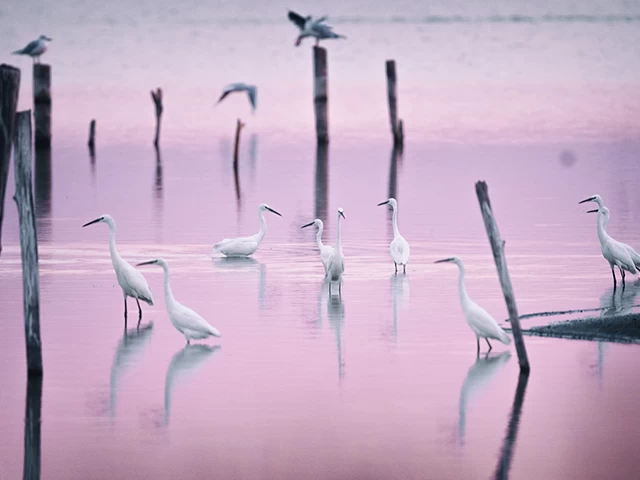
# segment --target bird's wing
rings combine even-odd
[[[329,16],[325,15],[320,17],[317,19],[313,21],[316,23],[320,23],[324,22],[329,18],[327,17]]]
[[[611,238],[607,246],[610,252],[614,259],[616,264],[622,265],[622,268],[632,273],[636,273],[635,265],[629,253],[623,244]]]
[[[220,97],[216,103],[219,103],[226,97],[235,90],[227,90],[225,89]]]
[[[184,330],[190,330],[196,332],[207,333],[214,335],[219,335],[219,332],[206,321],[206,320],[193,310],[181,304],[176,304],[173,310],[172,314],[177,324]]]
[[[508,344],[511,340],[489,313],[477,304],[471,303],[468,308],[467,317],[467,321],[476,334],[480,336],[499,340]]]
[[[129,264],[125,262],[123,268],[122,272],[126,283],[131,292],[136,295],[139,299],[144,301],[150,305],[153,305],[153,297],[148,284],[142,273]]]
[[[254,111],[257,107],[257,87],[253,86],[252,86],[247,89],[248,96],[253,109]]]
[[[625,248],[629,254],[632,260],[636,266],[636,268],[640,268],[640,254],[634,250],[631,246],[627,245],[628,244],[621,243]]]
[[[288,15],[289,20],[295,24],[299,29],[303,29],[306,21],[306,18],[293,11],[289,10]]]
[[[214,250],[227,254],[244,255],[250,255],[258,248],[258,244],[255,238],[251,236],[252,237],[244,237],[232,239],[225,239],[214,245]]]
[[[409,258],[410,250],[409,244],[402,236],[393,240],[390,246],[393,258],[396,263],[406,264]]]
[[[34,40],[30,42],[21,50],[21,53],[25,54],[29,54],[37,49],[39,45],[39,41],[38,40]]]
[[[332,255],[334,250],[332,246],[327,245],[323,245],[323,246],[320,252],[323,265],[328,266],[329,261]]]

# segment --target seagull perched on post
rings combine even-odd
[[[336,39],[341,38],[346,39],[346,37],[333,32],[332,27],[324,23],[328,17],[324,16],[314,20],[311,16],[304,17],[292,11],[289,11],[288,16],[289,20],[299,28],[300,33],[294,45],[299,46],[305,37],[314,37],[316,40],[316,46],[318,46],[320,40],[329,39]]]
[[[240,82],[236,83],[230,84],[224,88],[221,96],[218,100],[216,104],[218,104],[226,97],[230,94],[234,92],[239,92],[246,91],[248,95],[249,100],[252,106],[252,111],[255,112],[257,105],[257,87],[254,85],[250,85]]]
[[[52,39],[45,35],[40,35],[37,39],[30,42],[23,48],[19,50],[12,52],[12,54],[19,55],[27,55],[32,57],[34,63],[36,63],[36,58],[40,63],[40,56],[47,51],[47,42],[52,41]]]

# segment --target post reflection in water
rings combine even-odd
[[[398,201],[397,180],[397,176],[398,164],[402,162],[402,147],[394,146],[392,149],[390,163],[388,183],[388,191],[387,198],[394,198]],[[393,210],[389,205],[387,208],[387,220],[389,240],[390,242],[393,237],[393,229],[392,222]]]
[[[90,168],[92,178],[95,182],[96,164],[96,160],[95,147],[89,147]]]
[[[393,315],[393,335],[394,341],[397,341],[398,327],[398,309],[405,308],[408,306],[410,298],[409,277],[406,275],[393,274],[390,278],[390,285]]]
[[[36,480],[40,479],[41,464],[41,416],[42,394],[42,377],[36,377],[27,379],[27,385],[25,415],[24,444],[24,454],[23,479],[27,480]]]
[[[315,218],[319,218],[326,224],[327,220],[328,194],[328,146],[324,144],[318,144],[316,152],[315,192]]]
[[[254,133],[250,136],[249,151],[249,156],[250,162],[249,166],[250,172],[251,184],[253,185],[255,180],[255,176],[257,159],[258,139],[258,135]]]
[[[342,329],[344,322],[345,311],[344,304],[340,296],[332,295],[328,295],[327,310],[327,316],[329,324],[335,333],[338,364],[338,373],[339,383],[340,385],[344,376],[344,369],[345,365],[342,354]],[[327,283],[326,279],[323,283]]]
[[[153,324],[151,321],[149,324],[125,331],[116,348],[110,374],[110,394],[109,411],[111,418],[116,415],[117,388],[120,379],[123,374],[130,366],[136,362],[150,343],[151,336],[153,331]]]
[[[234,179],[235,185],[236,199],[237,213],[240,214],[242,209],[241,194],[239,178],[239,168],[238,166],[239,162],[234,161],[233,163]]]
[[[164,424],[166,427],[169,423],[171,411],[171,401],[176,385],[195,373],[197,369],[203,365],[213,354],[221,348],[219,345],[212,346],[204,344],[193,344],[186,345],[173,356],[167,370],[165,378],[164,401]]]
[[[163,218],[163,166],[160,148],[155,148],[156,160],[153,191],[153,209],[155,218]],[[157,241],[162,242],[161,234],[162,230],[162,225],[160,221],[155,223],[157,230]]]
[[[524,372],[520,371],[515,394],[506,434],[503,443],[494,478],[497,480],[505,480],[509,478],[509,472],[513,456],[515,443],[517,439],[518,428],[523,404],[529,377],[529,372]]]
[[[261,310],[265,309],[266,291],[266,265],[250,257],[221,257],[219,258],[214,258],[213,262],[216,267],[234,273],[252,274],[258,276],[258,305]]]
[[[486,388],[493,378],[499,373],[509,360],[511,356],[510,351],[506,351],[496,355],[486,354],[477,358],[474,364],[470,367],[462,385],[459,398],[458,440],[460,445],[464,445],[464,439],[466,431],[466,411],[470,400],[477,396],[480,392]]]
[[[51,227],[50,223],[51,211],[52,177],[51,164],[51,149],[47,148],[40,148],[35,150],[35,204],[36,226],[39,241],[40,240],[48,241],[50,237]]]

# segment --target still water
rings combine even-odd
[[[40,260],[41,322],[45,371],[42,390],[41,469],[43,479],[185,478],[492,478],[506,473],[517,479],[633,478],[640,465],[637,453],[640,352],[637,346],[526,337],[532,372],[527,381],[519,381],[515,348],[497,344],[490,356],[476,359],[474,338],[463,319],[458,302],[456,267],[432,262],[456,254],[466,261],[468,294],[501,321],[507,314],[474,191],[474,181],[486,180],[502,234],[520,313],[602,307],[604,314],[631,309],[640,286],[613,293],[609,269],[600,254],[594,219],[578,201],[598,192],[611,210],[610,235],[640,247],[638,175],[640,97],[638,52],[640,5],[633,2],[563,2],[532,6],[523,2],[441,3],[427,9],[419,2],[404,2],[396,8],[332,1],[324,6],[348,41],[329,44],[331,145],[318,151],[313,135],[309,45],[294,49],[295,30],[280,13],[290,6],[223,2],[218,9],[194,4],[61,2],[41,5],[36,16],[26,1],[0,7],[2,51],[11,51],[42,32],[55,38],[45,59],[54,66],[53,150],[36,161],[34,179]],[[0,479],[20,478],[24,462],[26,390],[19,237],[10,176],[0,264],[0,308],[3,326],[0,342]],[[190,348],[170,324],[164,306],[161,268],[143,267],[157,304],[144,307],[142,328],[124,330],[122,296],[109,260],[107,226],[80,227],[105,212],[116,218],[119,253],[132,263],[162,256],[171,265],[173,294],[223,332],[220,341],[195,342]],[[325,242],[334,243],[338,207],[344,208],[343,239],[346,267],[341,297],[329,297],[311,229],[299,228],[317,217],[325,221]],[[267,215],[268,234],[252,260],[236,261],[211,256],[214,242],[258,231],[257,205],[264,201],[284,216]],[[393,152],[387,122],[384,59],[398,60],[400,111],[408,132],[404,152]],[[400,229],[413,250],[406,275],[394,275],[387,248],[392,236],[389,211],[375,205],[392,195],[398,199]],[[259,84],[258,110],[252,117],[245,97],[229,98],[215,110],[212,106],[223,84],[240,80]],[[148,91],[160,85],[166,92],[161,152],[153,150],[153,108]],[[23,67],[20,108],[30,108],[29,61],[2,54],[0,60]],[[237,183],[232,165],[235,118],[245,120]],[[92,159],[85,146],[90,118],[98,121],[97,152]],[[320,15],[311,1],[289,7]]]

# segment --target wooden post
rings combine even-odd
[[[35,145],[37,148],[44,147],[50,147],[51,143],[51,69],[50,65],[37,63],[33,67],[33,84],[34,106]]]
[[[397,101],[397,81],[395,60],[386,60],[386,71],[389,111],[391,130],[394,141],[394,145],[402,146],[404,137],[402,120],[398,120]]]
[[[327,70],[327,53],[325,48],[317,46],[313,46],[314,73],[314,101],[316,125],[317,144],[328,144],[329,140],[328,127],[328,90],[327,79],[328,75]]]
[[[158,148],[160,139],[160,133],[161,119],[163,111],[163,96],[161,87],[155,91],[151,90],[151,95],[155,106],[156,122],[156,126],[154,144],[156,148]]]
[[[4,209],[4,202],[10,162],[10,157],[13,140],[14,124],[16,110],[17,106],[20,81],[20,70],[9,65],[3,64],[0,67],[0,253],[2,249],[1,239]]]
[[[92,119],[90,123],[89,135],[88,146],[91,151],[93,151],[95,146],[95,134],[96,120]]]
[[[41,416],[42,394],[42,377],[35,377],[27,379],[27,395],[25,405],[24,449],[23,480],[39,480],[41,468]]]
[[[238,209],[240,209],[241,194],[240,190],[239,177],[239,170],[238,165],[239,151],[240,135],[242,128],[246,125],[239,119],[237,119],[237,123],[235,136],[233,164],[236,193],[237,205]]]
[[[487,233],[492,248],[493,254],[501,284],[511,323],[514,341],[521,371],[529,371],[530,367],[519,321],[519,317],[514,294],[508,271],[504,249],[505,242],[501,239],[497,224],[494,217],[488,193],[487,184],[483,181],[476,182],[476,191]]]
[[[326,223],[327,219],[328,189],[329,166],[328,165],[328,145],[318,143],[316,149],[316,160],[315,183],[315,217],[320,219]]]
[[[32,165],[32,143],[30,110],[16,113],[14,168],[16,188],[14,199],[17,205],[19,215],[23,281],[23,298],[28,376],[41,376],[43,372],[39,318],[39,277],[38,254],[31,169]]]

